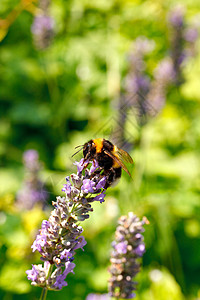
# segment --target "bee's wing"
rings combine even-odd
[[[113,157],[113,160],[117,162],[123,169],[123,170],[127,172],[130,177],[131,177],[131,175],[124,163],[121,161],[121,159],[116,156],[110,152],[109,152],[106,150],[104,150],[104,153],[111,157],[112,159]]]
[[[133,160],[131,156],[125,151],[119,148],[117,148],[117,151],[116,151],[121,160],[127,163],[129,163],[133,164]]]

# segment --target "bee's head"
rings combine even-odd
[[[85,143],[83,149],[83,153],[84,159],[93,158],[93,156],[96,150],[95,147],[95,143],[94,145],[93,140],[88,141],[90,142]]]

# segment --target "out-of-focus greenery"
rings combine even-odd
[[[32,148],[37,150],[45,166],[40,176],[49,188],[51,201],[57,195],[62,195],[61,189],[65,177],[75,170],[71,156],[74,152],[74,147],[81,144],[94,137],[108,137],[115,125],[117,113],[116,108],[119,91],[128,67],[126,57],[131,45],[135,38],[142,35],[154,40],[156,45],[153,52],[147,59],[147,67],[151,75],[158,61],[165,56],[169,44],[166,20],[167,13],[176,1],[104,0],[89,1],[85,0],[74,1],[54,0],[51,4],[51,14],[55,20],[55,36],[50,46],[45,50],[37,50],[34,45],[31,29],[34,17],[32,8],[20,10],[6,30],[1,19],[0,69],[1,73],[0,82],[0,183],[0,299],[38,299],[42,289],[32,287],[26,277],[25,270],[30,269],[32,263],[39,263],[39,256],[31,252],[31,245],[43,218],[48,218],[50,209],[43,212],[39,206],[30,211],[19,211],[14,204],[16,193],[20,189],[24,176],[22,162],[22,155],[25,150]],[[200,54],[190,60],[184,68],[185,83],[179,88],[171,90],[168,94],[166,105],[160,114],[151,120],[139,133],[137,127],[132,128],[131,121],[127,130],[133,141],[141,134],[140,146],[136,146],[130,153],[134,159],[134,168],[130,170],[133,175],[133,182],[124,172],[120,182],[108,191],[105,204],[93,203],[94,211],[89,219],[83,223],[85,237],[88,243],[84,252],[78,251],[75,257],[75,275],[70,274],[67,278],[68,286],[59,292],[48,292],[48,299],[65,299],[82,300],[91,292],[106,293],[107,286],[110,244],[113,238],[117,217],[133,210],[139,217],[146,215],[150,222],[145,231],[146,252],[144,256],[142,271],[137,278],[138,284],[137,299],[147,300],[200,299],[200,128],[199,89],[200,67]],[[21,1],[1,0],[0,9],[1,18],[6,19]],[[194,15],[200,12],[200,2],[196,0],[190,1],[184,0],[187,10],[186,19],[190,20]]]

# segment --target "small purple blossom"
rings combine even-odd
[[[58,275],[56,278],[56,280],[53,286],[54,288],[59,289],[59,290],[63,288],[63,287],[68,285],[66,281],[65,282],[66,277],[70,272],[74,273],[73,270],[75,266],[75,264],[70,262],[67,262],[65,265],[65,269],[62,274]]]
[[[76,240],[77,242],[78,243],[74,246],[74,250],[81,248],[82,250],[83,251],[84,251],[83,247],[88,243],[86,242],[84,237],[82,236],[80,237]]]
[[[86,164],[87,165],[89,162],[89,160],[87,160],[85,161],[83,157],[79,162],[76,162],[73,164],[77,166],[78,174],[80,174],[84,169]]]
[[[46,235],[37,235],[36,239],[31,247],[33,250],[31,251],[35,252],[36,250],[40,252],[42,248],[43,247],[45,246],[47,239],[46,240]]]
[[[63,260],[67,261],[68,259],[72,257],[72,252],[71,254],[70,249],[66,250],[68,249],[64,249],[61,253],[60,251],[60,259]]]
[[[55,282],[53,286],[58,289],[61,290],[63,287],[68,285],[69,284],[65,281],[66,277],[67,276],[63,276],[63,274],[59,275],[58,275]]]
[[[31,270],[27,270],[26,272],[27,274],[27,278],[32,281],[36,281],[37,277],[39,273],[34,265],[32,265],[32,269]]]
[[[104,202],[105,200],[104,201],[105,195],[105,193],[103,192],[92,199],[95,201],[100,201],[100,203]]]

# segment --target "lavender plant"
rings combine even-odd
[[[70,272],[74,273],[75,264],[73,263],[75,252],[79,248],[83,249],[86,242],[82,234],[83,230],[79,223],[79,222],[89,218],[89,212],[93,211],[91,203],[95,201],[104,202],[105,192],[106,177],[101,175],[97,161],[93,161],[90,169],[86,168],[89,162],[88,160],[81,159],[81,161],[75,163],[78,169],[77,174],[73,174],[69,177],[66,178],[66,183],[62,189],[65,193],[65,197],[57,197],[57,201],[53,202],[54,209],[51,213],[49,219],[42,222],[41,228],[32,246],[33,252],[38,251],[41,255],[41,259],[45,264],[32,265],[32,269],[27,271],[28,279],[32,281],[30,284],[44,288],[44,294],[42,299],[45,299],[46,295],[45,291],[50,290],[59,290],[66,286],[67,286],[66,277]]]
[[[181,85],[184,80],[182,72],[182,68],[187,61],[189,57],[194,56],[196,52],[195,49],[195,43],[199,35],[198,30],[199,24],[195,23],[191,25],[187,25],[185,18],[185,8],[180,5],[176,5],[170,12],[168,16],[168,24],[171,31],[170,38],[170,55],[172,59],[175,76],[174,81],[177,86]]]
[[[44,186],[43,182],[39,179],[39,173],[41,169],[41,164],[39,161],[38,151],[31,149],[26,151],[25,151],[23,155],[23,160],[25,171],[25,179],[22,188],[18,191],[16,199],[16,203],[17,207],[21,209],[25,209],[29,210],[33,208],[35,204],[41,203],[43,207],[48,198],[48,194],[47,191]]]
[[[152,76],[148,75],[146,67],[145,58],[154,48],[154,42],[144,37],[138,37],[131,48],[129,56],[129,69],[125,80],[124,89],[124,93],[120,95],[118,109],[118,121],[113,134],[113,138],[117,144],[121,147],[125,146],[126,150],[131,149],[131,144],[125,136],[125,129],[127,121],[132,121],[127,117],[131,109],[134,112],[139,130],[148,122],[151,117],[155,117],[162,109],[164,106],[166,101],[166,97],[169,87],[179,86],[184,82],[183,73],[183,68],[190,57],[195,56],[196,52],[196,41],[199,35],[199,21],[192,20],[191,24],[187,24],[185,18],[185,10],[183,6],[178,5],[171,10],[168,16],[168,23],[170,30],[170,39],[169,52],[158,64],[154,70]]]
[[[124,94],[122,93],[119,98],[118,111],[118,121],[115,129],[112,135],[112,139],[114,140],[116,144],[128,151],[132,146],[125,136],[125,128],[129,111],[133,109],[137,116],[137,120],[142,127],[147,121],[146,119],[148,114],[148,102],[146,101],[148,93],[150,89],[150,83],[151,85],[150,77],[146,73],[146,66],[145,59],[146,55],[150,53],[154,48],[154,42],[142,36],[137,38],[133,44],[132,44],[130,52],[128,56],[129,70],[125,78],[124,85]]]
[[[144,59],[146,55],[150,53],[154,48],[154,41],[150,40],[145,37],[138,37],[133,45],[133,46],[129,55],[129,71],[125,79],[125,87],[126,99],[127,103],[126,107],[135,107],[137,111],[138,119],[141,126],[146,122],[146,117],[148,113],[148,108],[146,99],[149,91],[151,82],[149,77],[146,73],[146,64]]]
[[[143,225],[149,221],[145,218],[141,221],[138,217],[129,211],[128,216],[122,216],[118,221],[118,226],[115,233],[115,240],[112,244],[113,249],[110,260],[111,264],[109,271],[111,273],[111,277],[109,280],[109,293],[112,297],[128,299],[135,297],[135,293],[133,292],[136,288],[137,283],[133,280],[136,275],[140,269],[140,264],[138,261],[143,255],[145,251],[145,246],[142,234],[144,231]]]
[[[31,30],[33,34],[33,38],[36,48],[40,49],[44,49],[48,47],[50,44],[52,40],[52,38],[54,34],[54,19],[49,15],[49,11],[50,1],[48,0],[40,0],[39,3],[39,8],[32,25]]]

